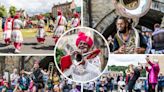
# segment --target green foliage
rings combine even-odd
[[[50,13],[46,13],[42,15],[45,15],[43,16],[50,18],[51,14],[50,16]]]
[[[129,67],[125,66],[119,66],[111,65],[113,66],[108,66],[108,70],[115,71],[119,71],[117,72],[123,71],[125,77],[125,70]],[[146,77],[146,70],[144,68],[141,73],[141,77]]]
[[[1,7],[0,5],[0,17],[6,17],[7,16],[7,12],[6,8],[2,5]]]
[[[12,16],[12,17],[16,14],[16,10],[17,10],[15,6],[11,6],[9,10],[10,16]]]
[[[56,61],[59,65],[60,59],[63,55],[64,57],[64,52],[60,49],[57,48],[56,51]]]

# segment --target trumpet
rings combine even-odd
[[[85,57],[85,59],[91,59],[97,56],[100,52],[100,50],[98,49],[96,49],[87,53],[82,54],[81,52],[77,51],[72,55],[72,60],[76,62],[77,63],[82,63]]]
[[[52,80],[54,68],[54,63],[52,62],[50,62],[48,67],[49,75],[49,79]]]

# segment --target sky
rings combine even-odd
[[[124,66],[126,66],[130,64],[137,65],[138,65],[138,62],[142,63],[146,63],[145,57],[147,56],[145,55],[136,55],[138,54],[134,55],[132,55],[126,54],[128,55],[124,55],[120,54],[122,55],[110,55],[108,65]]]
[[[5,5],[5,6],[8,10],[11,5],[16,7],[17,9],[21,9],[21,8],[25,10],[27,10],[25,11],[29,14],[34,14],[41,13],[50,12],[52,7],[54,4],[65,3],[67,1],[69,2],[73,0],[0,0],[0,4]],[[76,5],[79,6],[81,5],[81,0],[74,0]]]

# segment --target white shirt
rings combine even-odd
[[[94,90],[95,89],[94,82],[89,82],[88,86],[88,90]]]
[[[44,19],[43,21],[42,19],[38,21],[37,25],[40,27],[44,27],[45,23],[44,24]]]
[[[125,85],[124,86],[126,85],[124,81],[119,81],[118,84],[118,91],[121,92],[125,92],[125,89],[122,90],[119,86],[123,87],[121,86]]]
[[[21,28],[22,25],[23,27],[23,22],[21,20],[17,19],[15,19],[14,22],[13,27],[15,28],[19,28],[17,29]]]
[[[57,26],[58,24],[61,25],[67,25],[67,21],[65,17],[63,15],[59,24],[59,21],[61,16],[58,16],[56,21],[57,25],[56,23]]]
[[[11,21],[7,23],[7,27],[9,28],[6,29],[11,30],[12,28],[12,22]]]
[[[18,83],[19,75],[18,74],[12,73],[10,76],[11,81],[11,85],[16,85]]]
[[[73,80],[78,81],[88,81],[93,79],[97,77],[101,72],[99,68],[87,61],[86,61],[85,65],[78,65],[72,64],[70,68],[65,71],[64,73],[66,76],[70,76],[71,75],[73,79]]]
[[[71,27],[77,27],[79,23],[79,19],[77,18],[72,18],[71,23]]]

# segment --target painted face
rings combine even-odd
[[[89,51],[89,47],[87,43],[83,41],[80,41],[79,45],[78,43],[78,48],[81,52],[82,53],[87,53]]]

